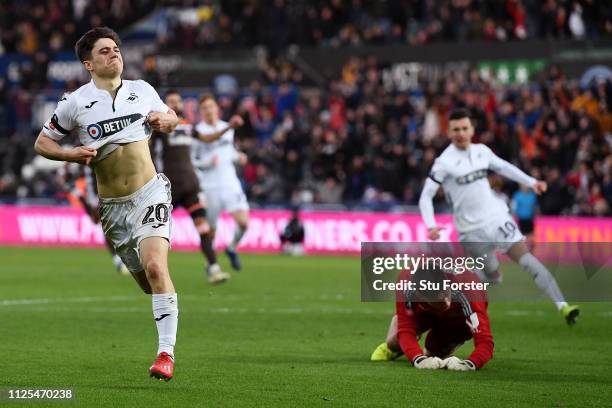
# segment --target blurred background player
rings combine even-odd
[[[235,222],[235,229],[233,237],[225,252],[229,258],[233,269],[238,271],[242,268],[236,249],[248,226],[249,212],[249,206],[248,202],[236,173],[235,164],[245,165],[247,161],[246,155],[236,150],[234,146],[234,130],[244,125],[243,119],[237,115],[232,116],[228,122],[221,120],[219,107],[213,96],[206,95],[200,98],[199,104],[202,121],[196,125],[196,135],[199,140],[196,144],[194,151],[194,164],[197,169],[201,187],[205,195],[208,208],[207,214],[212,236],[214,237],[219,216],[223,210],[231,214]]]
[[[282,249],[282,252],[286,254],[295,256],[302,255],[304,252],[303,244],[304,240],[304,228],[299,217],[299,208],[295,207],[292,212],[292,216],[289,222],[284,229],[280,237]]]
[[[82,168],[82,174],[74,180],[73,187],[69,193],[68,201],[76,200],[89,216],[94,224],[100,224],[99,205],[99,199],[97,193],[97,189],[94,175],[89,167],[85,166],[79,166],[79,172]],[[118,273],[126,276],[131,274],[117,253],[112,242],[105,235],[105,242],[108,249],[112,256],[113,262]]]
[[[545,192],[547,188],[546,183],[529,176],[513,165],[497,156],[485,144],[472,144],[471,140],[475,133],[468,110],[458,109],[450,114],[448,131],[451,143],[435,161],[423,188],[419,203],[420,212],[429,230],[429,239],[434,240],[440,239],[440,229],[436,224],[434,216],[433,199],[440,187],[442,187],[447,201],[452,208],[455,226],[459,234],[459,240],[470,255],[477,257],[487,254],[484,271],[475,271],[484,282],[500,283],[502,279],[496,254],[497,251],[505,252],[533,277],[536,284],[554,303],[569,325],[575,324],[579,311],[579,307],[568,305],[555,279],[545,266],[531,253],[524,242],[524,238],[509,212],[508,206],[493,194],[487,176],[489,169],[514,181],[528,186],[538,194]]]
[[[440,290],[410,291],[400,295],[396,304],[396,313],[391,321],[386,341],[376,348],[371,357],[371,361],[387,361],[395,359],[404,354],[416,369],[446,369],[458,371],[471,371],[482,368],[493,356],[494,345],[487,312],[488,305],[485,292],[469,291],[443,290],[440,284],[444,279],[456,282],[480,282],[476,275],[468,271],[459,274],[447,273],[436,269],[427,270],[419,269],[412,277],[407,273],[402,274],[400,279],[412,280],[419,288],[420,282],[438,283]],[[465,361],[451,355],[469,338],[474,340],[474,350]],[[423,350],[419,345],[418,339],[427,332]]]
[[[154,160],[158,171],[163,171],[172,184],[172,203],[174,210],[180,205],[189,213],[200,236],[201,249],[208,263],[206,270],[209,283],[214,284],[222,283],[229,278],[229,274],[223,272],[217,262],[216,254],[213,247],[213,237],[206,216],[206,209],[199,197],[200,189],[198,180],[191,161],[191,148],[193,141],[193,126],[183,116],[183,103],[182,98],[176,90],[169,90],[165,96],[165,103],[176,112],[179,119],[179,123],[172,133],[166,134],[157,131],[152,133],[152,153],[157,160]]]
[[[528,186],[521,184],[519,189],[513,194],[511,204],[512,211],[516,216],[518,220],[518,224],[521,232],[525,235],[527,244],[529,248],[533,249],[534,218],[537,210],[537,196],[534,191],[530,190]]]

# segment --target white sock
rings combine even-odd
[[[499,270],[494,271],[494,273],[490,275],[486,273],[485,273],[484,269],[474,269],[473,271],[478,277],[481,282],[490,284],[495,285],[502,283],[503,279],[503,276]]]
[[[233,238],[231,242],[228,246],[231,250],[235,250],[244,234],[246,230],[238,225],[236,225]]]
[[[529,273],[533,278],[536,284],[542,292],[544,292],[555,304],[558,310],[567,304],[555,279],[545,266],[533,255],[531,253],[527,253],[519,259],[519,265]]]
[[[113,257],[113,261],[116,268],[120,268],[123,264],[123,262],[120,257],[116,254],[114,254]]]
[[[177,327],[178,323],[178,306],[176,293],[169,293],[167,294],[152,294],[152,300],[153,314],[157,327],[159,339],[158,353],[165,352],[174,356],[174,348],[176,340]]]
[[[212,264],[207,268],[207,274],[209,275],[213,275],[218,273],[222,271],[221,270],[220,266],[216,263]]]

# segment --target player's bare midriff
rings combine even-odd
[[[95,164],[94,169],[96,174],[98,190],[100,197],[106,198],[113,197],[120,197],[132,194],[139,189],[154,177],[156,173],[149,151],[148,140],[143,140],[121,145],[112,153],[106,158]]]

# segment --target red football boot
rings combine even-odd
[[[150,376],[156,378],[160,380],[168,381],[172,379],[173,375],[174,365],[174,360],[172,356],[165,352],[161,352],[157,357],[154,363],[150,368]]]

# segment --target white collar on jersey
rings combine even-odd
[[[103,93],[104,95],[108,95],[108,97],[112,99],[112,97],[110,93],[107,90],[103,89],[97,87],[93,79],[94,78],[92,78],[89,83],[95,92],[99,93]],[[120,90],[123,86],[123,81],[121,78],[121,82],[117,90],[116,94],[117,96]]]

